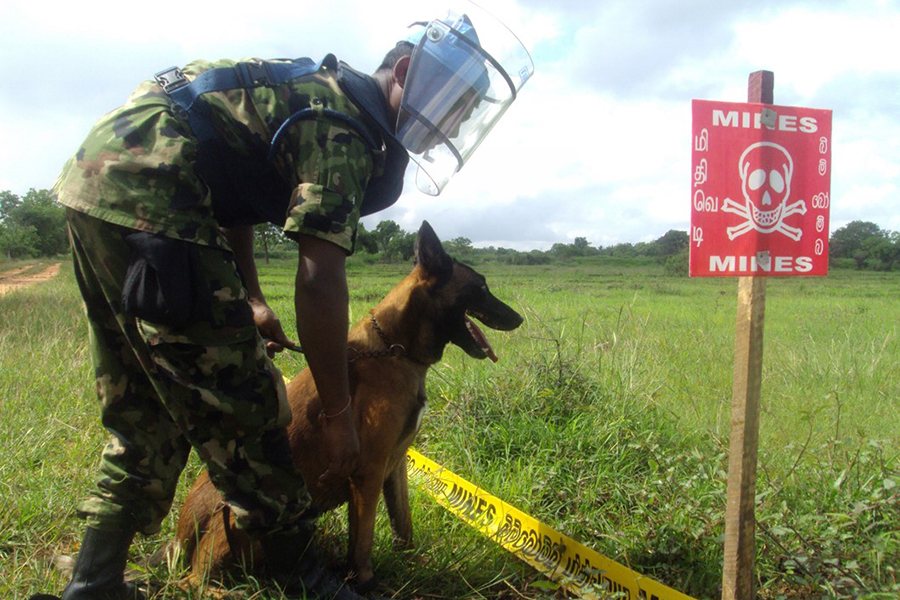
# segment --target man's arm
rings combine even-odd
[[[286,336],[278,317],[267,304],[259,282],[258,273],[253,255],[254,233],[253,227],[248,225],[231,228],[220,228],[230,245],[236,262],[246,284],[249,296],[248,301],[252,309],[254,321],[261,335],[267,340],[266,346],[271,356],[275,352],[281,351],[285,345],[296,345]]]
[[[356,466],[359,452],[359,444],[352,411],[346,409],[350,398],[347,361],[348,306],[349,302],[345,269],[345,251],[329,241],[302,234],[298,238],[299,253],[298,268],[295,283],[295,303],[298,335],[315,382],[323,408],[323,430],[329,461],[328,470],[321,476],[320,481],[330,483],[345,480]]]

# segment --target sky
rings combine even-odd
[[[763,69],[775,73],[774,104],[832,110],[831,231],[855,220],[873,221],[885,230],[900,231],[900,1],[758,0],[754,3],[707,0],[481,0],[481,4],[513,30],[532,54],[536,70],[504,117],[438,198],[417,191],[411,165],[405,190],[396,205],[363,221],[371,230],[381,219],[391,219],[410,232],[427,219],[443,240],[466,236],[474,245],[539,250],[583,236],[595,247],[655,240],[671,229],[689,230],[691,201],[691,99],[746,102],[749,73]],[[318,60],[329,52],[363,72],[372,72],[411,22],[440,17],[453,4],[412,1],[330,0],[326,2],[203,2],[160,0],[150,3],[84,1],[68,3],[10,0],[0,7],[0,189],[18,193],[51,187],[61,167],[100,116],[121,104],[138,84],[164,68],[198,59],[309,56]]]

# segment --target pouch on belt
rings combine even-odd
[[[204,279],[201,272],[199,247],[193,243],[146,232],[137,232],[124,237],[133,251],[123,287],[123,308],[128,314],[150,322],[175,327],[182,327],[205,314],[207,305]]]

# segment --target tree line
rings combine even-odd
[[[547,251],[538,250],[522,251],[500,247],[475,247],[469,238],[459,237],[442,241],[444,248],[452,255],[463,260],[474,261],[493,261],[514,264],[546,264],[556,260],[595,256],[605,256],[621,258],[655,258],[662,261],[687,251],[689,241],[687,232],[672,230],[653,242],[625,243],[604,248],[591,246],[586,238],[576,237],[572,244],[556,243]],[[385,220],[378,223],[374,230],[368,230],[363,223],[359,224],[355,245],[355,253],[366,257],[370,260],[380,260],[384,262],[397,262],[408,261],[413,256],[416,231],[406,232],[394,220]],[[263,256],[280,256],[290,248],[290,241],[283,236],[278,227],[270,224],[262,224],[256,228],[256,252]]]
[[[64,208],[56,202],[50,191],[30,189],[22,198],[9,191],[0,191],[0,257],[8,259],[35,258],[43,256],[56,256],[68,252],[69,247]]]
[[[832,266],[881,271],[900,269],[900,232],[882,229],[874,223],[863,221],[854,221],[836,230],[830,235],[829,252],[829,259]]]
[[[545,264],[556,261],[596,256],[613,258],[654,260],[666,265],[667,270],[678,273],[687,271],[689,237],[686,231],[671,230],[651,242],[623,243],[607,246],[594,246],[584,237],[576,237],[572,243],[557,243],[547,250],[522,251],[500,247],[475,248],[470,238],[460,237],[444,241],[445,248],[453,255],[468,261],[494,261],[512,264]],[[30,190],[21,197],[9,191],[0,191],[0,257],[8,259],[34,258],[64,254],[68,251],[68,239],[65,223],[65,209],[56,202],[50,190]],[[883,229],[871,222],[858,220],[831,232],[829,256],[832,267],[887,271],[900,269],[900,233]],[[356,252],[366,259],[388,262],[408,261],[413,255],[416,233],[404,231],[394,220],[383,220],[371,231],[360,223],[356,240]],[[256,227],[256,252],[263,257],[292,255],[292,244],[276,225],[264,224]]]

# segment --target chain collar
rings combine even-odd
[[[387,357],[400,358],[407,355],[407,350],[402,344],[391,344],[386,335],[381,328],[374,314],[370,314],[370,319],[375,330],[387,348],[383,350],[375,350],[361,351],[352,347],[348,347],[348,362],[352,363],[360,358],[370,358]]]

